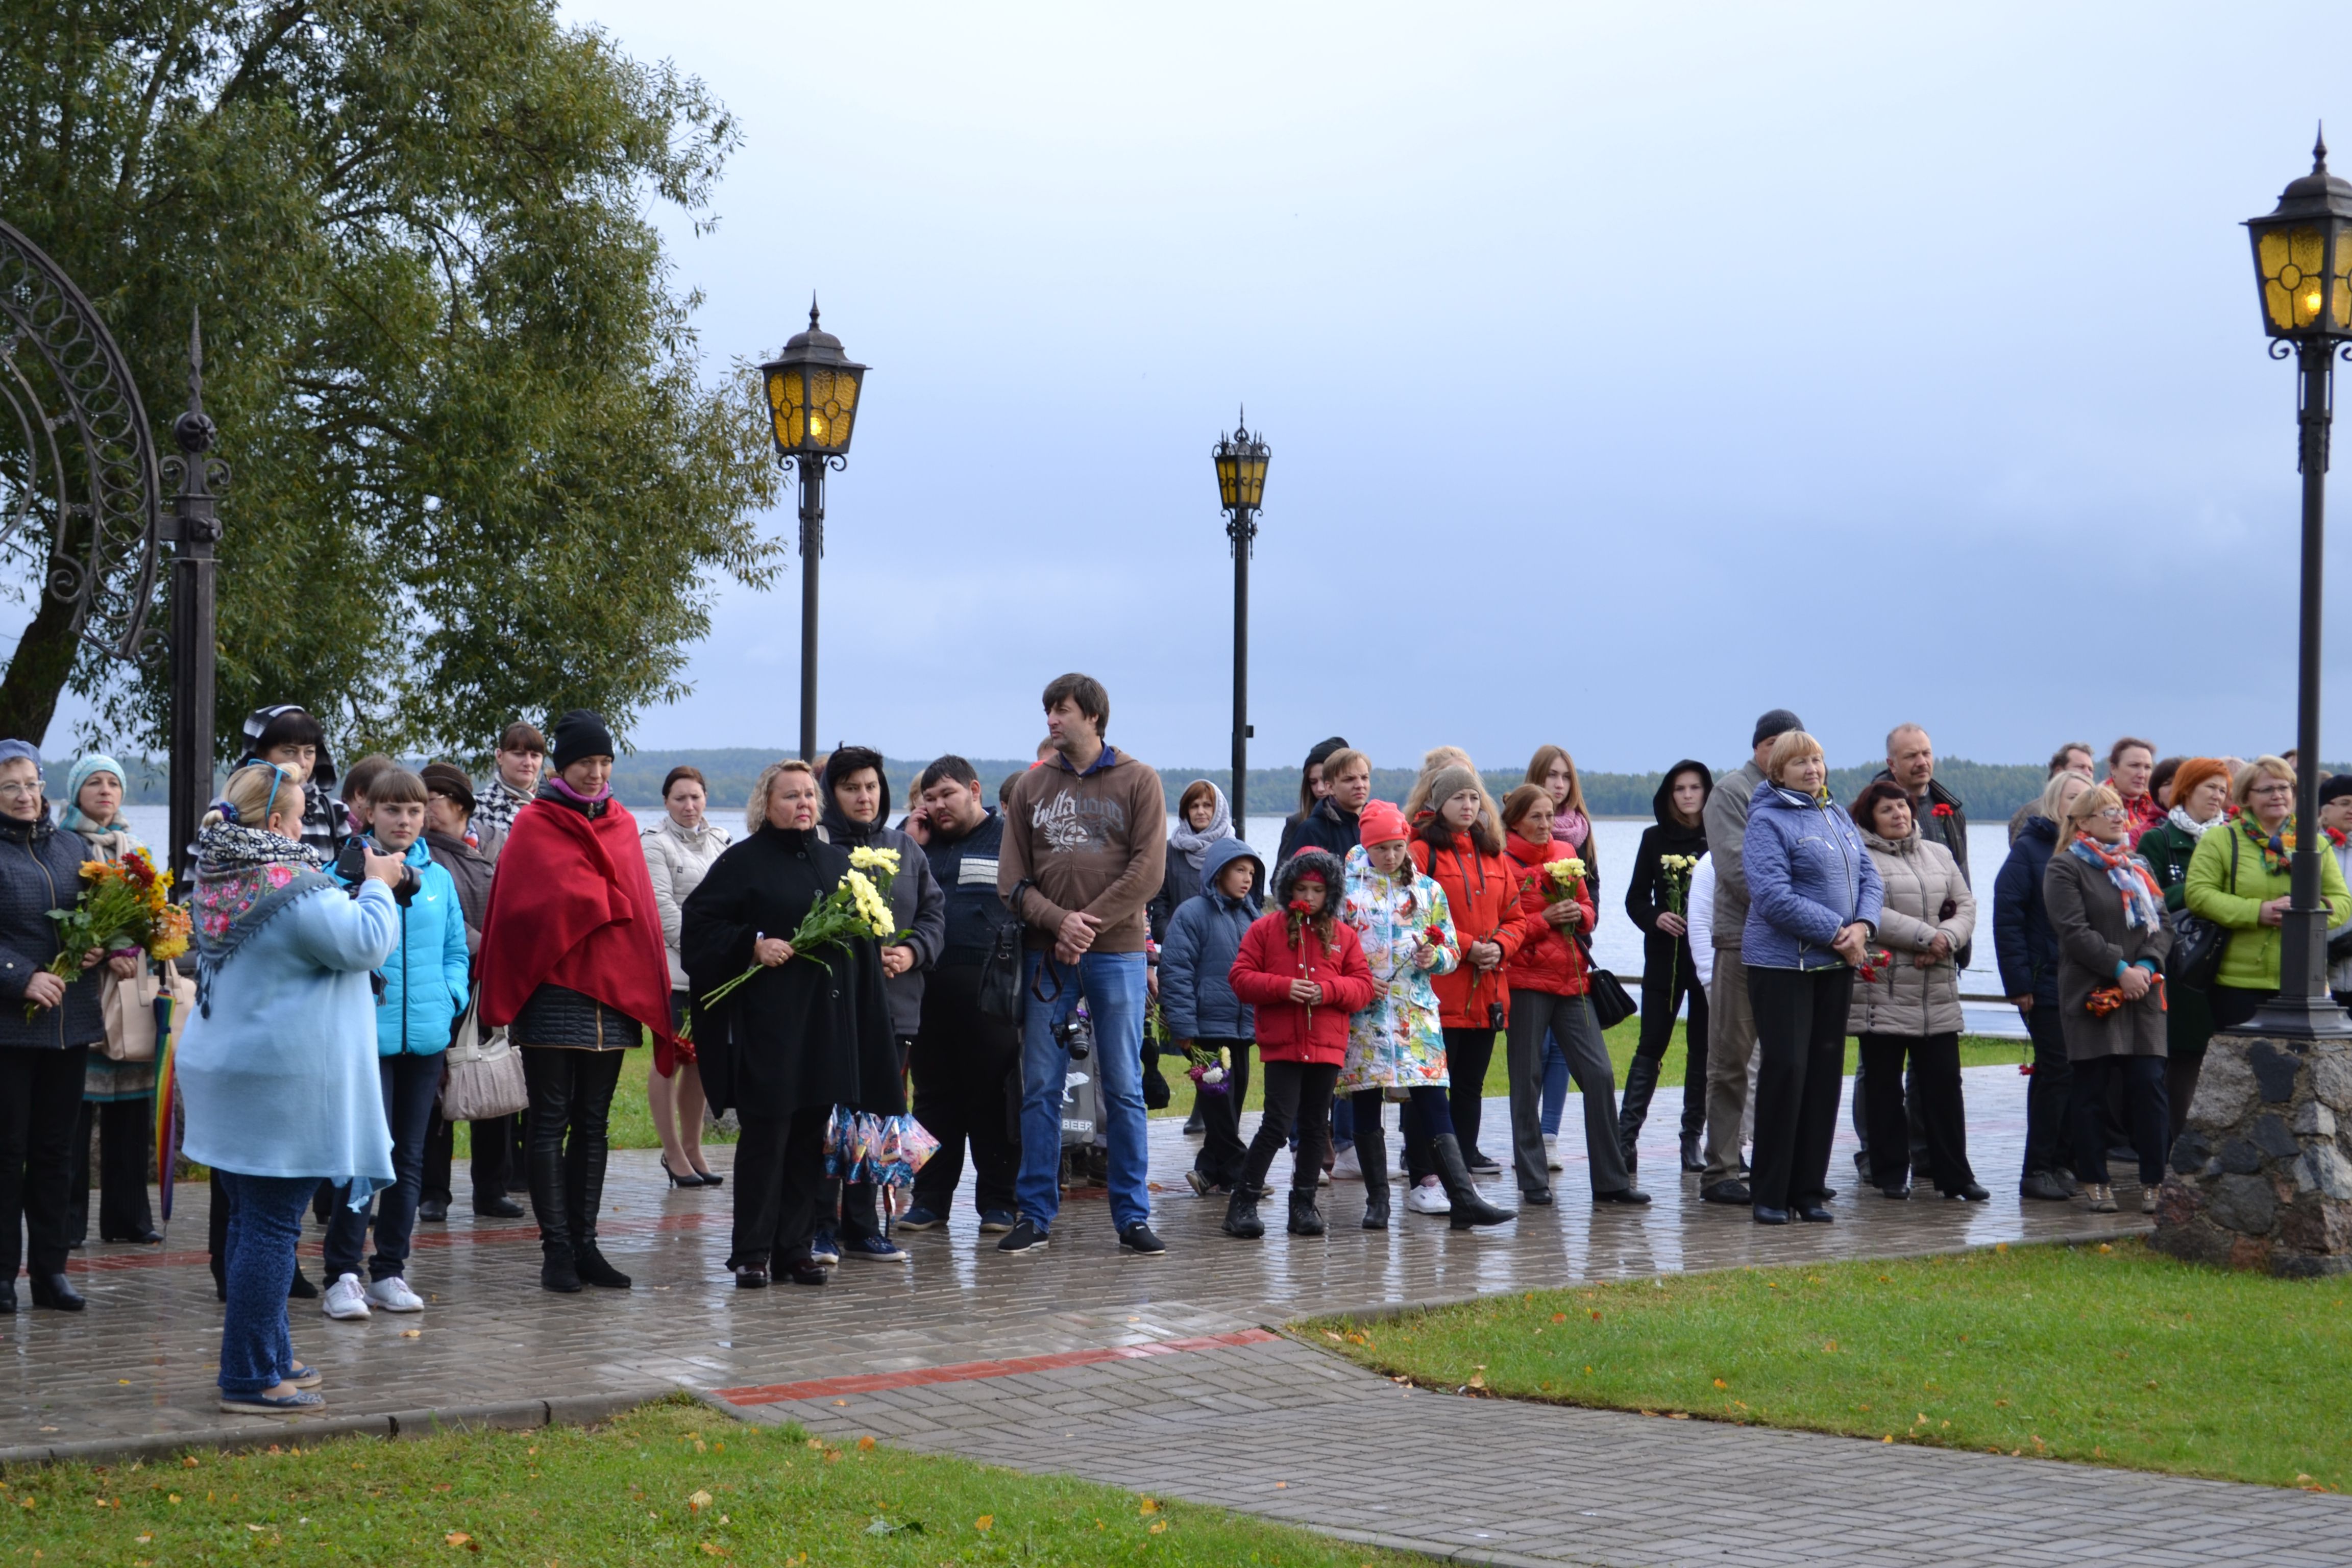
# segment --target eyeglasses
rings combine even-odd
[[[2294,786],[2292,783],[2282,781],[2276,781],[2253,786],[2250,791],[2250,795],[2291,795],[2294,792]]]
[[[41,784],[37,781],[13,781],[0,782],[0,796],[17,798],[37,795],[41,792]]]
[[[2129,819],[2129,813],[2124,808],[2117,806],[2111,806],[2103,809],[2096,814],[2103,819],[2112,821],[2125,821]]]

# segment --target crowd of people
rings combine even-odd
[[[762,771],[737,837],[711,818],[705,777],[677,767],[643,822],[611,790],[615,742],[593,711],[507,729],[479,784],[461,767],[365,757],[338,779],[322,725],[299,706],[262,709],[193,849],[194,976],[176,1049],[185,1157],[210,1170],[213,1266],[224,1307],[221,1408],[263,1415],[317,1407],[319,1375],[291,1352],[289,1297],[346,1321],[424,1310],[407,1277],[415,1227],[447,1218],[457,1114],[468,1116],[474,1213],[536,1222],[546,1290],[629,1289],[597,1242],[613,1106],[625,1051],[649,1044],[648,1108],[673,1188],[719,1188],[700,1143],[708,1117],[735,1115],[730,1268],[739,1288],[824,1283],[843,1259],[905,1263],[898,1237],[942,1227],[970,1162],[979,1228],[1009,1256],[1049,1247],[1068,1173],[1064,1121],[1073,1060],[1087,1059],[1117,1247],[1155,1258],[1145,1116],[1189,1077],[1200,1150],[1185,1177],[1236,1240],[1262,1238],[1274,1163],[1289,1150],[1288,1233],[1324,1235],[1323,1189],[1360,1181],[1364,1229],[1393,1224],[1386,1119],[1395,1106],[1402,1209],[1465,1229],[1515,1221],[1478,1184],[1509,1171],[1522,1205],[1553,1205],[1566,1087],[1579,1087],[1591,1203],[1640,1207],[1638,1144],[1673,1043],[1685,1045],[1678,1161],[1706,1203],[1743,1207],[1757,1225],[1832,1222],[1830,1162],[1851,1037],[1858,1175],[1885,1198],[1988,1199],[1968,1153],[1960,984],[1978,924],[1964,805],[1939,779],[1927,731],[1898,725],[1881,770],[1849,804],[1831,797],[1822,748],[1785,709],[1757,721],[1747,762],[1725,777],[1687,758],[1665,772],[1621,899],[1643,940],[1638,1030],[1621,1098],[1603,1030],[1636,1009],[1591,954],[1605,876],[1573,758],[1546,744],[1500,801],[1460,749],[1430,751],[1402,805],[1372,798],[1370,759],[1338,736],[1315,747],[1273,864],[1241,838],[1218,785],[1195,780],[1169,815],[1159,773],[1109,743],[1107,690],[1076,673],[1046,687],[1039,761],[992,791],[962,757],[932,761],[897,821],[882,755],[860,745]],[[1990,894],[1999,973],[2032,1041],[2021,1196],[2115,1210],[2110,1151],[2129,1151],[2148,1210],[2213,1032],[2244,1023],[2279,985],[2295,772],[2284,758],[2166,758],[2126,737],[2098,770],[2089,746],[2061,747],[2042,795],[2018,813]],[[101,1241],[151,1245],[154,1050],[121,1036],[177,971],[119,952],[60,974],[58,922],[84,862],[132,853],[121,764],[84,755],[52,803],[35,747],[0,741],[0,1124],[1,1309],[12,1311],[22,1237],[33,1306],[81,1310],[66,1257],[85,1237],[94,1124]],[[839,1114],[905,1113],[940,1142],[905,1194],[828,1173]],[[888,865],[887,934],[797,953],[791,937],[854,868]],[[2352,776],[2321,785],[2333,982],[2352,994]],[[2187,916],[2225,932],[2218,968],[2193,987],[2166,968]],[[1498,1047],[1510,1113],[1491,1156],[1482,1145],[1484,1098]],[[298,1267],[306,1209],[324,1226],[322,1283]],[[1255,1078],[1264,1113],[1244,1142],[1241,1106]],[[464,1067],[469,1111],[447,1100]]]

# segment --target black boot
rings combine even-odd
[[[1659,1075],[1659,1058],[1637,1055],[1630,1061],[1618,1111],[1620,1152],[1629,1174],[1636,1166],[1635,1144],[1644,1123]]]
[[[614,1268],[601,1254],[593,1239],[574,1239],[571,1249],[574,1271],[582,1284],[607,1289],[628,1289],[633,1286],[631,1278]]]
[[[1517,1212],[1499,1209],[1483,1198],[1470,1177],[1457,1136],[1449,1132],[1433,1136],[1429,1141],[1438,1174],[1450,1202],[1449,1226],[1455,1230],[1504,1224],[1517,1219]]]
[[[317,1299],[320,1294],[319,1287],[309,1279],[298,1263],[289,1287],[289,1299],[308,1300]],[[225,1274],[222,1278],[222,1300],[226,1300]]]
[[[1376,1126],[1367,1132],[1360,1121],[1356,1144],[1366,1195],[1365,1206],[1361,1225],[1365,1230],[1382,1231],[1390,1227],[1391,1198],[1383,1131]]]
[[[86,1300],[78,1293],[63,1272],[45,1275],[37,1273],[30,1275],[31,1303],[34,1307],[72,1312],[84,1310]]]
[[[1228,1210],[1222,1227],[1226,1234],[1243,1239],[1261,1239],[1265,1231],[1257,1213],[1257,1184],[1245,1173],[1236,1184],[1229,1200]]]
[[[570,1243],[562,1241],[542,1241],[543,1257],[541,1280],[543,1289],[557,1293],[578,1293],[583,1286],[576,1268]]]
[[[1302,1191],[1294,1190],[1289,1195],[1287,1230],[1292,1236],[1318,1237],[1326,1234],[1326,1225],[1316,1205],[1316,1194],[1313,1190]]]
[[[1686,1173],[1702,1173],[1707,1168],[1700,1148],[1701,1135],[1699,1131],[1684,1131],[1680,1138],[1680,1155],[1682,1171]]]

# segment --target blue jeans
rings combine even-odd
[[[228,1222],[225,1267],[226,1293],[218,1384],[225,1393],[240,1395],[268,1389],[286,1379],[294,1364],[286,1298],[295,1273],[302,1215],[319,1184],[317,1177],[269,1177],[216,1172],[233,1205]]]
[[[1087,1067],[1096,1074],[1108,1142],[1110,1204],[1115,1227],[1121,1232],[1150,1218],[1147,1177],[1146,1113],[1141,1092],[1140,1054],[1146,1004],[1146,960],[1143,952],[1084,954],[1074,970],[1055,963],[1040,984],[1039,974],[1052,955],[1032,951],[1024,964],[1027,993],[1023,1025],[1022,1158],[1015,1195],[1021,1213],[1044,1231],[1058,1214],[1063,1102],[1070,1058],[1053,1030],[1070,1016],[1082,996],[1088,1005],[1095,1047]],[[1049,1002],[1037,1000],[1040,990],[1051,992],[1057,976],[1061,986]]]
[[[1555,1036],[1548,1031],[1544,1041],[1540,1090],[1540,1123],[1542,1134],[1547,1137],[1557,1137],[1570,1077],[1568,1058]]]

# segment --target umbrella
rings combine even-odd
[[[175,1111],[175,1066],[176,1033],[173,1026],[174,1011],[171,986],[161,987],[153,1004],[156,1017],[157,1061],[155,1146],[157,1158],[161,1216],[167,1224],[172,1215],[174,1165],[178,1148],[178,1121]]]

